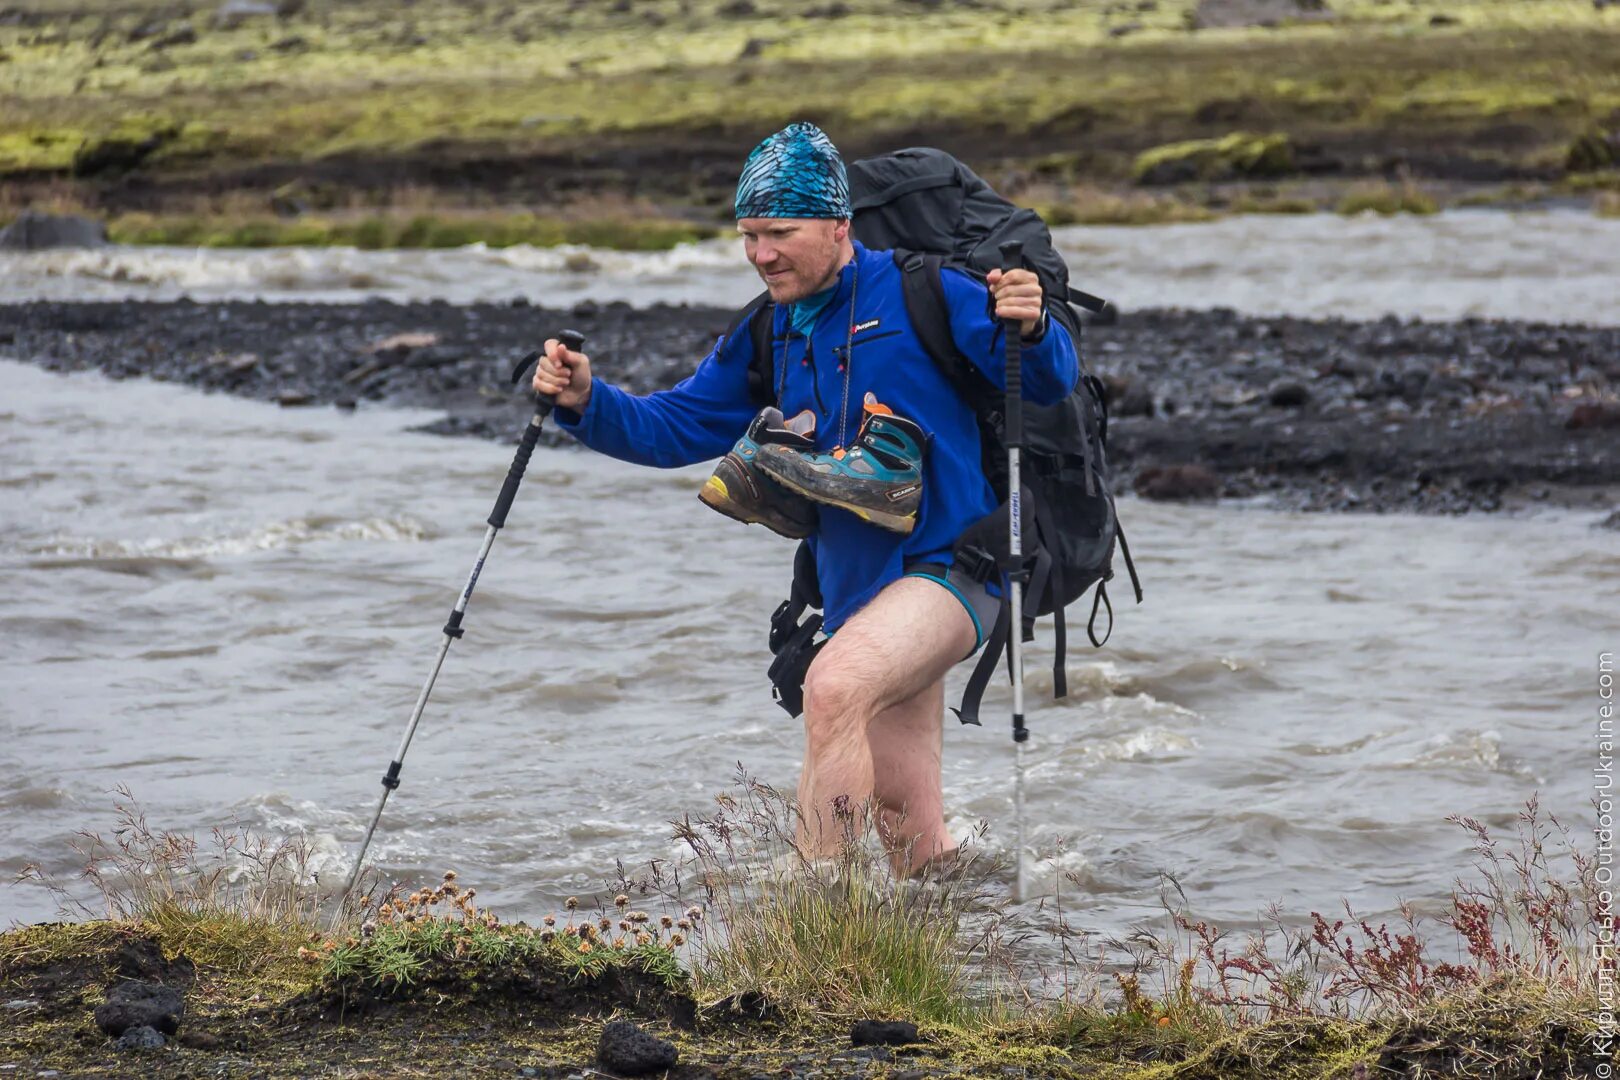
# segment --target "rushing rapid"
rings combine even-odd
[[[1620,220],[1596,218],[1586,210],[1452,211],[1430,217],[1242,216],[1206,223],[1140,227],[1066,227],[1055,232],[1078,285],[1109,298],[1122,308],[1228,306],[1247,313],[1376,318],[1385,314],[1436,319],[1491,317],[1536,321],[1611,324],[1616,320],[1615,282],[1620,279]],[[555,307],[584,300],[740,306],[760,288],[733,240],[718,240],[658,253],[624,253],[573,247],[368,252],[348,249],[211,250],[141,247],[0,254],[0,302],[30,299],[250,299],[349,302],[380,295],[397,301],[441,299],[454,303],[523,297]]]

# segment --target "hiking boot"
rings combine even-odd
[[[761,524],[785,537],[800,539],[810,536],[816,530],[818,515],[815,506],[803,498],[785,490],[758,470],[757,459],[763,446],[779,446],[793,452],[813,450],[814,443],[809,433],[814,430],[814,415],[806,411],[789,422],[775,407],[767,407],[756,416],[743,435],[720,462],[700,492],[700,498],[706,505],[741,522]]]
[[[815,502],[844,509],[881,528],[904,534],[913,531],[922,493],[922,467],[926,436],[915,422],[896,415],[868,393],[864,408],[864,418],[854,444],[827,454],[811,453],[784,443],[763,447],[758,460],[760,470],[786,488]]]

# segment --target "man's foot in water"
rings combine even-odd
[[[762,447],[757,463],[763,472],[789,490],[815,502],[844,509],[884,529],[904,534],[913,530],[921,498],[923,457],[927,439],[917,423],[895,414],[868,393],[864,408],[864,420],[853,445],[827,454],[812,453],[782,442]]]

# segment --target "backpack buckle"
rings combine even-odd
[[[981,585],[987,583],[998,568],[997,560],[993,555],[976,546],[967,546],[959,549],[955,556],[956,561],[973,581]]]

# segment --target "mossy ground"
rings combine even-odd
[[[1190,32],[1192,0],[1047,2],[962,6],[879,0],[813,5],[775,0],[637,0],[629,5],[456,2],[309,4],[292,14],[216,26],[210,6],[181,12],[161,0],[22,0],[0,27],[0,213],[52,193],[103,213],[148,212],[177,224],[128,234],[185,237],[184,218],[266,218],[275,189],[296,178],[327,191],[342,210],[378,209],[402,238],[411,213],[388,210],[401,191],[431,191],[435,208],[460,207],[501,218],[561,219],[575,202],[604,195],[653,201],[661,215],[711,227],[724,216],[739,157],[753,138],[792,118],[820,121],[852,156],[918,140],[947,145],[1024,199],[1064,209],[1074,221],[1190,219],[1229,209],[1198,185],[1146,197],[1130,193],[1132,162],[1156,146],[1246,132],[1288,135],[1309,175],[1500,183],[1561,181],[1575,140],[1613,126],[1620,107],[1620,9],[1595,10],[1588,0],[1336,0],[1333,23]],[[279,227],[256,221],[241,238],[342,243],[347,233],[333,223]],[[1283,196],[1281,208],[1337,205],[1343,192]],[[218,207],[224,192],[253,193],[256,211]],[[214,225],[192,229],[229,242],[232,230]]]
[[[1533,1077],[1577,1077],[1593,1069],[1589,1014],[1528,984],[1502,982],[1441,1001],[1398,1020],[1356,1021],[1320,1016],[1286,1018],[1235,1028],[1196,1008],[1037,1009],[1020,1018],[919,1026],[923,1043],[870,1063],[849,1056],[848,1020],[742,1011],[734,1000],[696,1003],[682,980],[655,977],[626,957],[589,971],[553,960],[440,957],[400,989],[331,974],[331,965],[300,957],[291,937],[274,956],[240,946],[241,925],[177,920],[163,927],[149,922],[57,924],[19,928],[0,935],[0,991],[8,1002],[8,1023],[0,1027],[0,1063],[76,1076],[190,1075],[511,1076],[526,1067],[560,1077],[592,1063],[602,1023],[610,1016],[628,1016],[680,1047],[680,1076],[750,1077],[771,1074],[887,1076],[914,1069],[930,1076],[999,1076],[1009,1066],[1027,1076],[1108,1078],[1112,1080],[1282,1080],[1362,1076]],[[117,1051],[90,1019],[106,988],[129,973],[119,958],[153,943],[170,961],[185,953],[196,960],[180,1036],[159,1051]]]

